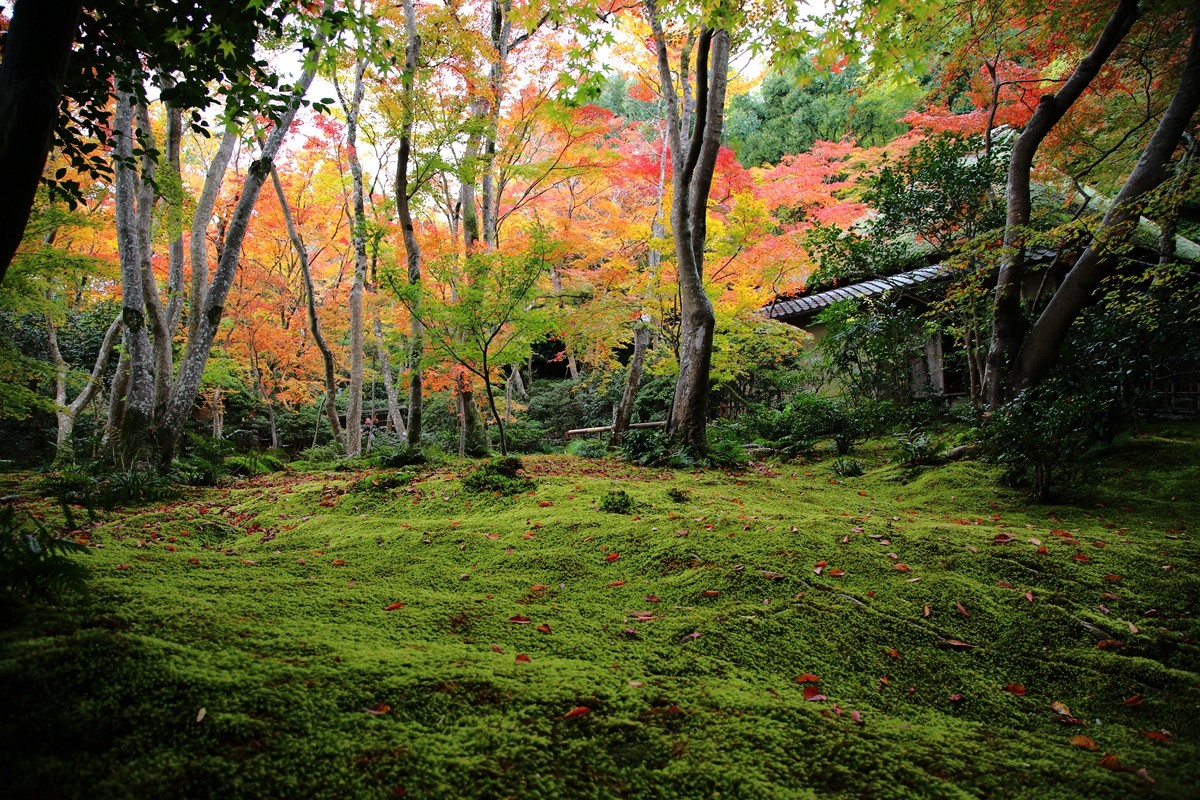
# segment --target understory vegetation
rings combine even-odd
[[[77,525],[64,540],[86,546],[83,557],[39,543],[87,572],[87,592],[64,580],[51,601],[5,574],[5,625],[0,631],[0,760],[6,796],[20,798],[698,797],[757,798],[1015,797],[1068,798],[1189,797],[1200,787],[1200,669],[1195,486],[1200,478],[1200,426],[1160,424],[1092,450],[1092,480],[1050,505],[1030,504],[1027,489],[1002,487],[998,479],[1011,465],[914,458],[925,443],[888,436],[856,442],[853,459],[823,445],[796,460],[750,462],[732,471],[638,466],[593,452],[480,462],[434,457],[427,463],[331,462],[320,468],[237,478],[110,510],[41,494],[33,475],[4,475],[8,526],[56,527],[69,507]]]

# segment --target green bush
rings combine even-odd
[[[862,463],[855,459],[844,457],[838,457],[833,464],[833,471],[842,478],[858,477],[864,474]]]
[[[1079,485],[1093,473],[1095,453],[1101,445],[1111,441],[1113,433],[1108,413],[1108,398],[1098,395],[1063,393],[1057,382],[1049,381],[1022,393],[992,413],[984,429],[984,442],[993,459],[1005,467],[1004,480],[1011,485],[1029,487],[1038,499],[1049,499],[1055,486]]]
[[[536,483],[525,475],[523,463],[516,457],[503,457],[487,462],[462,479],[464,488],[471,493],[498,493],[502,495],[515,495],[535,489]]]
[[[573,439],[566,445],[565,452],[569,455],[592,459],[605,457],[608,453],[607,445],[604,441],[597,439]]]
[[[507,424],[505,429],[508,451],[529,454],[553,452],[552,431],[549,426],[535,420],[526,419]]]
[[[70,556],[87,552],[86,547],[72,540],[55,536],[46,528],[31,517],[27,523],[18,522],[14,509],[9,505],[0,508],[0,590],[10,596],[31,600],[55,600],[68,593],[82,593],[86,591],[87,568]]]
[[[937,463],[945,451],[945,444],[928,431],[919,428],[915,428],[908,431],[897,432],[894,437],[900,449],[902,462],[907,466],[927,465]]]
[[[277,456],[266,452],[253,450],[246,453],[229,457],[226,461],[230,474],[235,475],[249,477],[286,470],[286,464]]]
[[[671,452],[668,439],[664,431],[656,429],[646,429],[632,429],[626,432],[622,439],[621,452],[624,459],[632,463],[644,466],[666,463],[670,459]]]
[[[176,460],[173,470],[176,480],[183,484],[197,486],[213,486],[230,473],[225,461],[236,452],[231,442],[187,432],[183,454]]]

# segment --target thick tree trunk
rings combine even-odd
[[[118,447],[115,453],[118,463],[127,468],[141,467],[150,463],[154,404],[153,353],[147,326],[143,258],[143,243],[136,213],[135,200],[138,178],[135,169],[130,164],[133,158],[133,139],[134,97],[126,92],[118,91],[113,120],[114,155],[117,161],[115,185],[117,241],[122,280],[122,314],[128,375],[126,381]]]
[[[721,139],[729,53],[729,31],[703,28],[697,44],[695,66],[695,117],[685,154],[680,111],[669,63],[667,47],[655,0],[645,0],[656,48],[674,166],[671,217],[675,243],[681,312],[679,372],[667,428],[672,440],[695,455],[707,453],[706,425],[712,346],[715,323],[714,309],[703,287],[703,269],[707,204]]]
[[[1155,131],[1134,168],[1095,232],[1089,245],[1081,255],[1027,335],[1012,370],[1013,390],[1020,391],[1042,381],[1056,360],[1069,328],[1091,298],[1103,278],[1111,273],[1117,261],[1114,244],[1129,238],[1118,231],[1136,225],[1141,215],[1138,200],[1162,184],[1169,176],[1170,162],[1200,104],[1200,21],[1193,28],[1187,57],[1175,92]]]
[[[308,251],[296,225],[276,169],[273,165],[271,170],[272,180],[281,209],[288,235],[296,252],[305,286],[306,306],[310,329],[323,360],[326,397],[325,409],[329,420],[334,441],[344,446],[341,426],[336,407],[337,384],[336,379],[336,364],[332,350],[324,336],[319,320],[316,303],[314,283],[312,277]]]
[[[59,105],[82,9],[82,0],[18,0],[13,8],[0,69],[0,284],[21,241],[52,143],[52,134],[59,115]]]
[[[172,368],[172,336],[168,321],[168,312],[162,303],[152,265],[153,241],[153,219],[159,193],[158,159],[149,152],[157,148],[152,132],[149,109],[140,102],[136,106],[136,122],[139,145],[145,150],[141,158],[141,173],[137,196],[136,220],[145,308],[150,329],[153,352],[154,402],[155,416],[165,403],[169,391]],[[182,283],[182,263],[178,267],[178,278]]]
[[[991,342],[986,360],[984,399],[989,406],[996,407],[1006,399],[1009,387],[1009,371],[1025,337],[1027,324],[1021,306],[1021,289],[1024,276],[1025,239],[1031,214],[1030,177],[1035,155],[1044,139],[1092,81],[1129,31],[1138,17],[1137,0],[1120,0],[1093,48],[1055,95],[1042,96],[1034,114],[1015,143],[1010,158],[1007,188],[1007,215],[1003,240],[1002,258],[996,285]]]

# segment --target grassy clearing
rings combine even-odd
[[[910,471],[889,463],[886,449],[866,451],[864,477],[836,479],[830,462],[761,466],[739,474],[670,472],[556,455],[524,460],[538,487],[515,497],[466,494],[460,480],[471,464],[424,470],[410,480],[349,473],[276,476],[193,495],[170,505],[115,514],[90,531],[92,590],[89,600],[27,614],[0,634],[0,768],[8,797],[265,798],[477,797],[574,798],[1195,797],[1200,790],[1200,635],[1197,533],[1200,427],[1161,428],[1111,451],[1103,484],[1077,504],[1030,505],[1019,492],[996,488],[992,469],[970,462]],[[628,515],[600,512],[603,497],[622,489],[636,504]],[[1095,751],[1070,743],[1079,734],[1094,741]]]

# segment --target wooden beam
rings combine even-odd
[[[613,425],[576,429],[566,431],[567,436],[582,434],[598,433],[611,431]],[[647,428],[664,428],[668,425],[666,420],[656,421],[636,423],[631,423],[628,427],[632,429]]]

